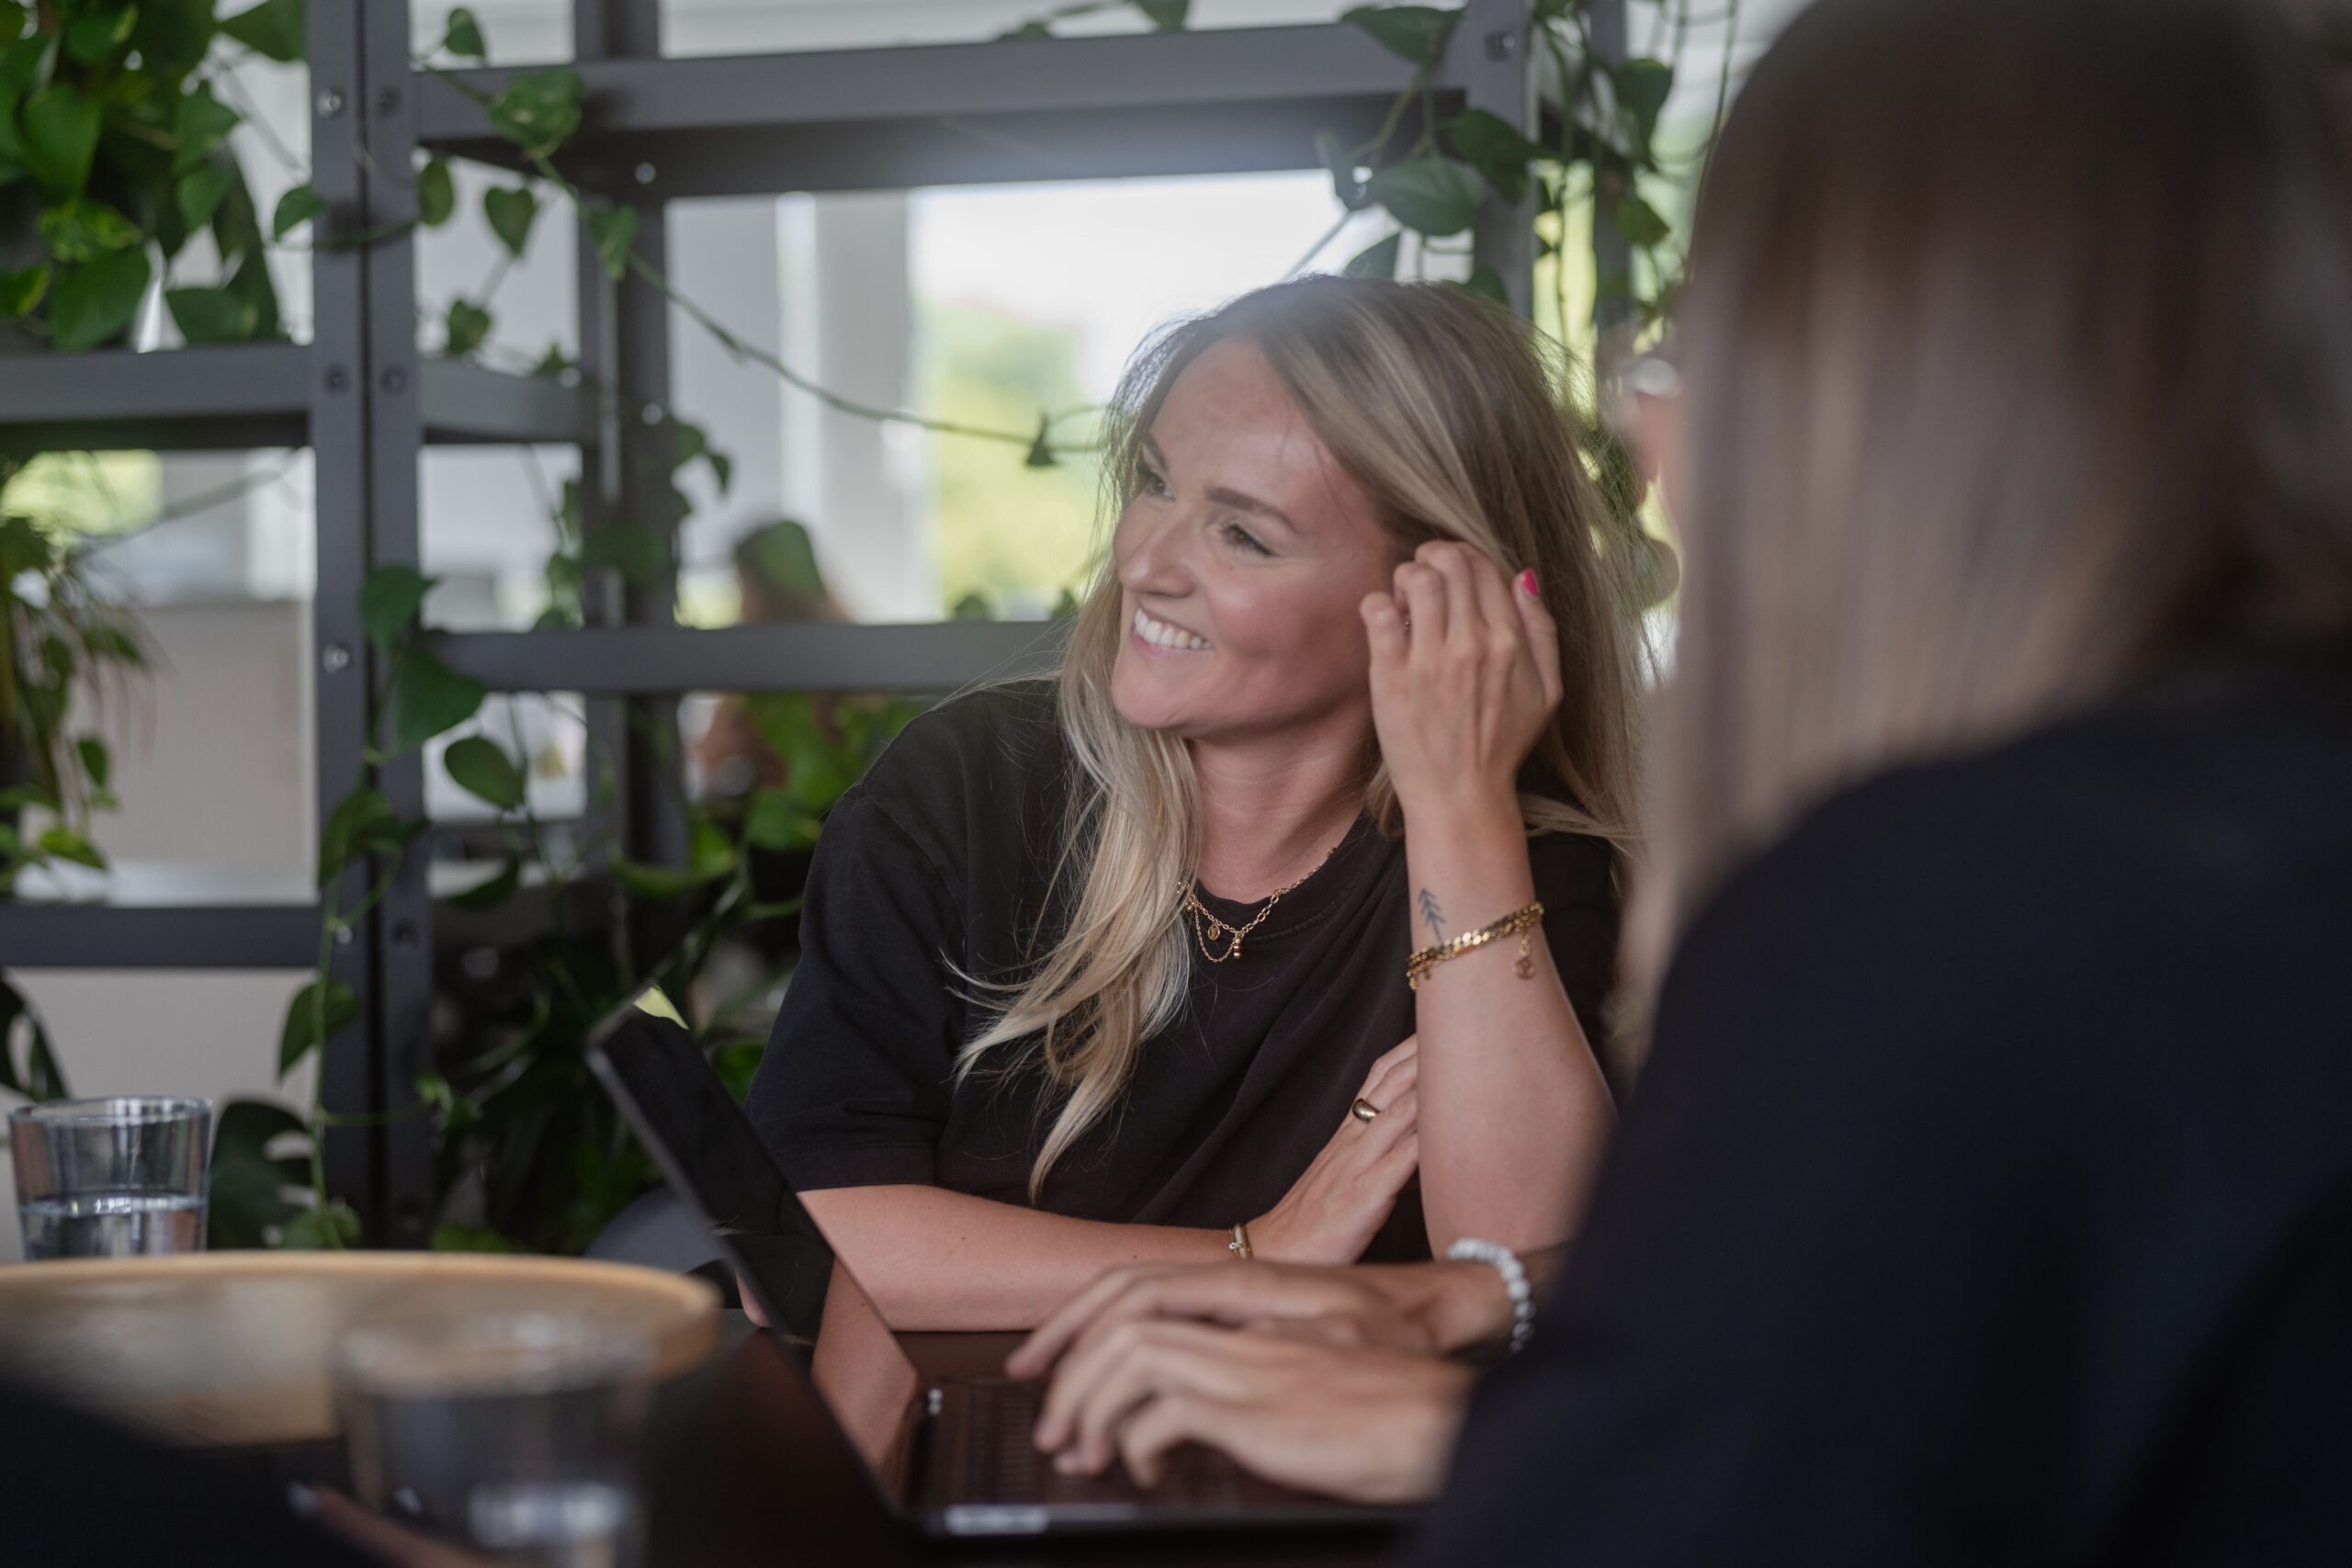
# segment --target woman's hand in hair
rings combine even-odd
[[[1446,1261],[1339,1267],[1253,1262],[1242,1264],[1142,1265],[1110,1270],[1066,1303],[1027,1337],[1006,1363],[1006,1375],[1025,1380],[1043,1376],[1065,1359],[1088,1359],[1106,1339],[1128,1325],[1154,1321],[1204,1322],[1346,1348],[1370,1348],[1411,1355],[1445,1355],[1508,1340],[1514,1313],[1497,1269],[1484,1263]]]
[[[1361,605],[1371,651],[1370,683],[1374,722],[1384,761],[1409,821],[1412,812],[1515,802],[1517,772],[1562,699],[1558,635],[1528,572],[1512,584],[1494,561],[1466,543],[1438,541],[1423,545],[1395,570],[1392,591],[1367,595]]]
[[[1305,1263],[1348,1263],[1359,1257],[1393,1210],[1396,1197],[1418,1168],[1418,1037],[1409,1037],[1374,1063],[1358,1096],[1377,1112],[1371,1121],[1346,1113],[1328,1143],[1283,1199],[1263,1216],[1247,1223],[1253,1253],[1269,1260]]]
[[[1475,1374],[1458,1362],[1380,1350],[1340,1348],[1294,1338],[1189,1323],[1148,1320],[1127,1323],[1065,1359],[1046,1394],[1035,1439],[1065,1472],[1099,1473],[1116,1457],[1144,1487],[1159,1483],[1169,1450],[1190,1440],[1218,1449],[1268,1479],[1366,1502],[1409,1502],[1433,1496],[1442,1480]]]

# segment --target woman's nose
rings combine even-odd
[[[1120,523],[1114,544],[1119,580],[1128,592],[1178,598],[1188,590],[1192,577],[1180,543],[1184,533],[1173,516],[1139,515],[1140,509],[1131,509]]]

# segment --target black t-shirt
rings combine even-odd
[[[986,1019],[958,975],[997,980],[1021,972],[1025,937],[1045,919],[1048,882],[1065,834],[1068,760],[1048,683],[1033,681],[971,693],[916,719],[829,816],[810,874],[802,922],[802,953],[747,1106],[798,1188],[923,1183],[1024,1205],[1031,1167],[1058,1106],[1035,1070],[953,1078],[956,1055]],[[1061,1214],[1109,1221],[1222,1227],[1271,1209],[1339,1128],[1373,1061],[1414,1032],[1412,1000],[1403,975],[1410,942],[1404,848],[1361,818],[1329,861],[1280,902],[1232,962],[1194,961],[1190,1001],[1177,1021],[1148,1043],[1121,1104],[1056,1163],[1038,1206]],[[1529,840],[1550,949],[1587,1033],[1598,1042],[1618,929],[1610,847],[1596,839],[1547,833]],[[1424,1252],[1415,1204],[1403,1204],[1376,1254]],[[1203,896],[1213,913],[1244,922],[1258,908]]]
[[[1679,1565],[2352,1564],[2352,677],[2233,682],[2116,707],[1981,757],[1893,773],[1833,801],[1732,881],[1691,927],[1661,997],[1651,1063],[1627,1108],[1574,1254],[1529,1348],[1486,1380],[1417,1562]]]

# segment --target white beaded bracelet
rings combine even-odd
[[[1499,1244],[1477,1238],[1461,1238],[1451,1245],[1446,1255],[1449,1260],[1483,1262],[1494,1268],[1501,1278],[1513,1312],[1509,1350],[1514,1354],[1523,1347],[1532,1329],[1534,1312],[1532,1290],[1521,1260],[1513,1251]]]

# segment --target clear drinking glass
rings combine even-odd
[[[420,1312],[350,1328],[335,1341],[329,1369],[346,1436],[353,1488],[362,1504],[410,1527],[460,1543],[498,1562],[560,1568],[633,1568],[641,1561],[644,1535],[637,1462],[651,1391],[652,1346],[641,1336],[591,1318],[540,1312],[462,1315]]]
[[[25,1256],[28,1261],[70,1258],[107,1258],[200,1251],[204,1246],[207,1210],[206,1181],[212,1105],[207,1100],[152,1097],[118,1097],[47,1102],[18,1107],[9,1112],[9,1132]]]

